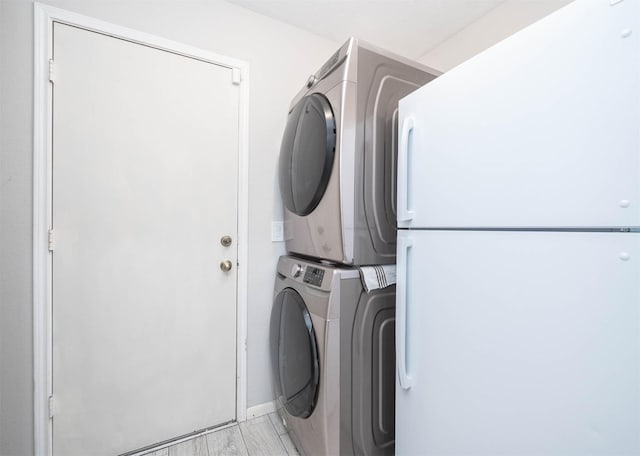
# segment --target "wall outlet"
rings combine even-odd
[[[271,238],[272,242],[280,242],[284,241],[284,225],[282,221],[272,221],[271,230]]]

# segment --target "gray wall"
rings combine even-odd
[[[283,245],[270,240],[270,221],[281,219],[281,207],[274,183],[279,144],[290,100],[306,80],[341,43],[336,43],[219,0],[182,1],[50,0],[52,5],[247,61],[251,63],[249,165],[249,212],[248,359],[248,405],[252,406],[272,400],[268,353],[268,325],[276,260],[284,250]],[[33,453],[32,394],[32,194],[33,6],[30,0],[0,0],[0,456],[27,456]]]
[[[31,5],[26,2],[22,4],[3,0],[0,4],[0,455],[28,455],[32,446],[32,376],[31,285],[32,181],[31,177],[32,157],[32,24]]]

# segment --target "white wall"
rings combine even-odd
[[[45,3],[250,62],[251,68],[250,96],[249,203],[248,375],[248,406],[272,400],[268,344],[268,331],[276,260],[284,250],[283,244],[270,242],[270,226],[272,219],[281,219],[281,204],[275,183],[276,161],[289,102],[306,80],[341,43],[336,43],[219,0],[186,1],[100,0],[49,0]],[[24,456],[32,454],[32,295],[31,291],[32,183],[33,6],[30,0],[0,0],[0,412],[0,456]]]
[[[518,31],[574,0],[507,0],[491,11],[417,59],[419,62],[445,72]]]

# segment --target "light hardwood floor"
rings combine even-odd
[[[276,412],[270,414],[259,417],[201,436],[147,454],[147,456],[274,456],[293,456],[299,454]]]

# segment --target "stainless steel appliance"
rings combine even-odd
[[[368,293],[364,291],[357,269],[342,267],[302,260],[291,256],[284,256],[279,259],[271,321],[271,357],[280,414],[299,452],[311,456],[343,454],[392,455],[394,450],[395,326],[395,286]]]
[[[285,208],[285,227],[287,252],[353,265],[395,263],[396,233],[395,190],[398,100],[436,77],[439,72],[374,47],[352,37],[313,75],[292,102],[282,142],[279,165],[279,184]]]

